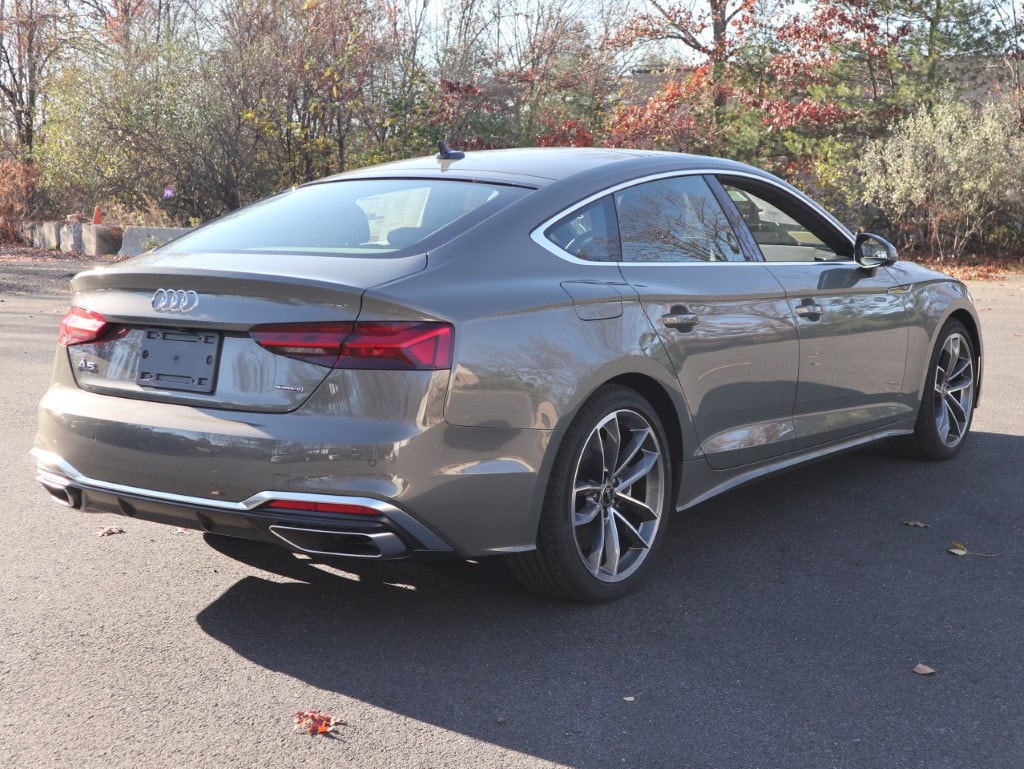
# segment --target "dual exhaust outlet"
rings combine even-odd
[[[370,559],[395,558],[407,554],[409,549],[403,540],[392,531],[369,532],[360,530],[324,529],[278,524],[271,524],[268,531],[292,549],[309,555],[336,556]],[[48,482],[41,478],[44,487],[55,501],[67,507],[79,510],[83,509],[82,490],[72,486]],[[199,528],[210,531],[211,527],[204,524],[205,516],[197,516],[200,524]]]

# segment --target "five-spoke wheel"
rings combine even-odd
[[[591,602],[613,600],[634,588],[645,572],[664,532],[670,505],[671,467],[665,435],[654,409],[644,398],[627,388],[615,385],[600,388],[580,410],[566,434],[555,461],[542,514],[536,551],[513,556],[511,567],[523,583],[536,591]]]
[[[926,385],[914,434],[909,437],[910,446],[918,455],[931,459],[949,459],[957,454],[967,436],[972,419],[977,387],[977,358],[970,335],[961,322],[951,319],[943,327],[933,352],[927,376]]]
[[[652,425],[644,415],[629,409],[619,409],[605,416],[592,430],[586,440],[574,474],[574,487],[570,503],[574,538],[578,554],[591,574],[601,581],[615,582],[626,578],[640,567],[650,552],[661,521],[666,471],[663,451]]]
[[[968,338],[958,331],[949,334],[943,341],[934,373],[933,410],[938,437],[946,446],[953,447],[959,444],[966,435],[973,408],[975,379],[973,354]]]

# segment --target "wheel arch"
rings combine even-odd
[[[656,380],[640,373],[632,373],[616,376],[604,384],[621,384],[630,388],[646,399],[654,409],[669,442],[669,463],[672,474],[672,500],[678,499],[682,473],[678,470],[682,465],[684,454],[682,426],[683,418],[672,398],[662,385]]]
[[[564,431],[575,418],[583,404],[587,403],[596,392],[606,385],[620,385],[630,388],[646,399],[655,411],[665,433],[670,454],[670,469],[672,473],[672,500],[678,500],[682,479],[681,468],[685,458],[686,439],[685,434],[689,424],[689,415],[679,393],[671,393],[665,384],[649,374],[634,371],[603,378],[587,391],[585,396],[581,397],[571,412],[563,414],[563,421],[546,450],[535,489],[533,502],[531,506],[531,526],[536,527],[539,522],[541,506],[549,483],[554,460],[564,436]]]
[[[629,371],[603,380],[583,396],[579,405],[568,417],[569,425],[550,445],[544,474],[542,507],[537,522],[537,537],[535,549],[510,551],[508,563],[514,575],[527,587],[539,593],[593,603],[601,603],[625,595],[646,572],[647,555],[654,552],[664,537],[651,532],[648,540],[642,533],[641,523],[630,529],[636,537],[644,537],[647,544],[641,548],[630,546],[624,552],[633,553],[621,580],[604,581],[592,568],[590,572],[601,584],[580,579],[584,566],[581,556],[589,560],[595,551],[584,554],[581,548],[595,539],[578,540],[574,532],[577,525],[564,515],[566,494],[575,500],[580,491],[575,481],[579,476],[582,451],[605,419],[618,418],[619,409],[633,410],[631,419],[655,424],[664,457],[663,471],[671,473],[671,485],[658,489],[664,504],[660,523],[656,515],[646,521],[655,523],[655,532],[663,532],[666,517],[674,510],[679,474],[673,464],[681,451],[683,427],[671,392],[656,379]],[[618,482],[613,475],[606,475],[604,495]],[[617,538],[612,548],[617,571],[619,547]],[[598,546],[605,553],[603,535]],[[650,431],[645,431],[644,441],[650,440]],[[646,570],[634,575],[634,569]],[[595,496],[589,504],[597,504]],[[604,450],[600,462],[604,464]]]
[[[897,443],[912,456],[929,460],[950,460],[959,452],[968,434],[978,398],[981,376],[981,339],[977,319],[971,308],[960,306],[943,316],[935,334],[930,356],[924,375],[924,383],[918,403],[918,411],[913,431],[898,438]],[[957,369],[953,358],[959,358],[963,351],[959,343],[946,349],[946,344],[955,336],[961,339],[966,335],[968,344],[972,347],[973,380],[953,388],[948,373],[951,363],[958,376],[967,368]],[[970,385],[973,390],[970,402],[962,401],[952,408],[949,403],[958,399],[957,394]],[[941,355],[951,356],[940,368]]]
[[[952,319],[956,320],[963,324],[971,338],[971,342],[975,351],[977,372],[974,397],[974,404],[976,408],[979,404],[983,377],[982,364],[982,344],[979,326],[975,317],[966,308],[959,308],[950,314],[947,320]]]

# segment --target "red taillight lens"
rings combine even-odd
[[[273,353],[302,360],[324,366],[333,367],[341,354],[342,344],[352,331],[354,323],[304,323],[257,326],[250,331],[250,336],[261,346]]]
[[[100,314],[78,307],[72,307],[63,317],[60,321],[58,343],[63,346],[70,346],[95,341],[104,335],[110,326]]]
[[[358,505],[320,502],[279,500],[273,500],[262,506],[266,509],[275,509],[297,511],[306,511],[345,514],[372,515],[379,515],[378,511],[371,508]]]
[[[269,351],[320,365],[339,368],[427,370],[448,369],[452,364],[453,330],[449,324],[437,322],[361,322],[353,323],[264,325],[253,328],[249,334],[256,342]]]
[[[424,369],[446,369],[452,366],[452,326],[442,323],[384,323],[366,322],[356,324],[352,334],[344,343],[338,367],[349,368]]]

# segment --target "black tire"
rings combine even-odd
[[[956,456],[966,441],[973,417],[977,380],[977,357],[970,334],[962,323],[951,318],[944,325],[938,337],[931,358],[914,433],[903,439],[903,445],[912,455],[931,460],[947,460]]]
[[[648,574],[656,552],[664,538],[671,506],[672,464],[665,434],[654,408],[635,391],[617,384],[600,388],[581,408],[565,435],[556,455],[541,514],[536,551],[511,555],[508,562],[514,575],[528,588],[538,593],[591,603],[612,601],[635,589]]]

